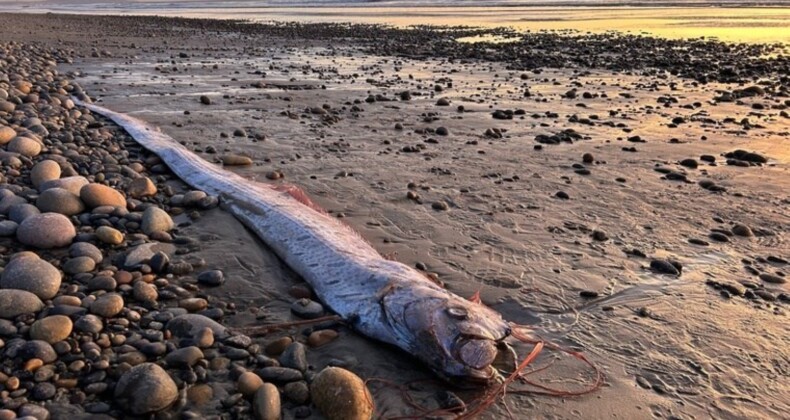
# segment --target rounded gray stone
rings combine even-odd
[[[76,195],[79,196],[81,188],[90,183],[85,177],[79,176],[72,176],[43,182],[38,188],[40,192],[44,191],[51,188],[63,188]]]
[[[40,311],[44,308],[44,303],[34,294],[23,290],[11,289],[0,289],[0,318],[7,319],[13,319],[20,315],[25,314],[36,313]]]
[[[132,368],[121,377],[116,386],[114,395],[116,402],[130,411],[134,414],[138,415],[160,411],[171,405],[178,398],[178,388],[173,380],[164,369],[154,363],[143,363]]]
[[[88,257],[92,259],[96,264],[100,263],[103,259],[103,255],[100,249],[94,245],[90,243],[86,242],[77,242],[72,244],[69,248],[69,256],[74,257]]]
[[[64,247],[70,244],[76,235],[76,229],[69,219],[65,215],[54,213],[44,213],[27,218],[22,222],[17,230],[17,239],[24,244],[38,248],[44,249]]]
[[[36,257],[29,256],[18,258],[14,258],[7,265],[0,278],[0,288],[5,289],[11,289],[24,290],[32,293],[44,300],[53,298],[57,293],[60,287],[62,277],[60,271],[51,264],[46,261]]]
[[[145,210],[142,219],[141,228],[146,235],[150,235],[155,232],[166,232],[172,230],[174,226],[174,223],[170,215],[165,211],[156,207],[150,207]]]
[[[0,237],[9,237],[14,236],[18,227],[17,223],[11,220],[5,220],[0,223]]]
[[[42,192],[36,201],[36,205],[41,212],[50,212],[62,214],[68,216],[74,215],[84,211],[85,207],[80,198],[67,190],[62,188],[51,188]]]
[[[9,219],[19,224],[29,217],[40,214],[40,210],[35,206],[31,204],[25,203],[17,204],[10,207],[8,213]]]
[[[169,321],[166,326],[169,331],[174,335],[181,338],[191,338],[198,334],[202,329],[207,328],[211,329],[214,335],[218,339],[223,339],[228,336],[227,328],[223,326],[215,321],[205,316],[197,314],[184,314],[176,317]]]

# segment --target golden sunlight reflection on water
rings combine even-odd
[[[711,7],[685,8],[604,7],[598,8],[570,7],[362,7],[330,8],[326,7],[292,8],[245,8],[137,9],[130,13],[143,14],[176,15],[194,17],[236,18],[263,21],[381,23],[404,27],[412,25],[458,25],[488,27],[506,26],[521,30],[537,31],[542,30],[571,30],[597,33],[611,31],[653,35],[669,38],[690,38],[709,37],[731,42],[768,43],[780,42],[790,45],[790,8],[715,8]]]

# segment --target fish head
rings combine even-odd
[[[446,292],[430,298],[414,300],[404,307],[403,320],[406,328],[413,337],[411,349],[415,356],[427,363],[441,376],[450,382],[459,383],[489,383],[497,377],[497,371],[492,365],[504,345],[504,340],[511,334],[511,328],[502,318],[500,314],[481,304],[468,301],[450,293]]]

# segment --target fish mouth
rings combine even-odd
[[[498,356],[501,349],[499,343],[493,340],[475,337],[460,337],[456,343],[455,359],[464,366],[464,377],[467,382],[478,383],[489,383],[495,379],[497,375],[497,371],[492,365]]]

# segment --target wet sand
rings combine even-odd
[[[778,418],[789,411],[787,376],[790,365],[786,277],[790,255],[790,151],[787,76],[775,70],[787,62],[750,67],[737,77],[701,81],[649,68],[613,68],[577,65],[514,69],[513,61],[442,55],[442,48],[408,56],[404,44],[375,46],[335,35],[331,28],[299,29],[289,38],[284,30],[241,30],[194,21],[162,21],[142,19],[1,15],[3,38],[76,49],[79,58],[59,68],[73,76],[98,104],[152,122],[211,161],[232,153],[252,157],[254,165],[233,170],[263,182],[272,171],[282,171],[284,181],[304,188],[317,203],[352,226],[384,254],[437,275],[447,288],[464,297],[480,291],[483,301],[510,320],[532,326],[539,336],[582,351],[606,373],[606,387],[579,399],[512,395],[486,413],[484,418],[501,418],[510,410],[515,417],[582,418]],[[209,292],[236,303],[239,310],[224,321],[235,328],[291,319],[289,288],[300,280],[227,214],[217,208],[185,229],[187,234],[207,236],[197,256],[224,269],[228,283]],[[400,383],[433,376],[405,355],[341,328],[341,339],[308,353],[310,364],[319,368],[337,359],[363,378],[383,378]],[[591,378],[584,366],[564,358],[535,377],[552,386],[573,389]],[[381,416],[410,414],[397,393],[386,388],[376,394]],[[723,156],[740,148],[767,159],[758,164]],[[442,383],[415,390],[418,398],[430,405]],[[683,267],[680,276],[655,272],[670,260]],[[638,55],[640,45],[632,40],[611,46]],[[723,101],[722,94],[751,87],[751,95]],[[566,40],[567,50],[590,48],[584,39]],[[223,411],[218,402],[199,408],[208,415]],[[474,47],[505,58],[495,44]],[[535,364],[543,367],[558,355],[546,352]],[[263,345],[284,334],[255,338]],[[764,282],[758,274],[772,274],[777,282]],[[200,96],[209,96],[212,105],[202,105]],[[215,386],[232,394],[229,384]],[[467,399],[475,394],[458,390]]]

